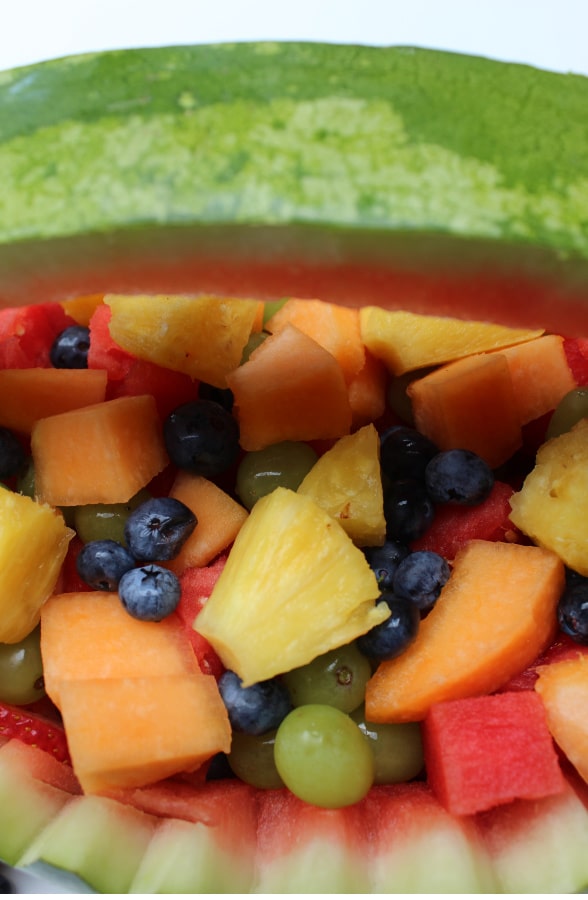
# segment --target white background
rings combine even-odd
[[[407,0],[220,0],[0,0],[0,70],[72,53],[135,46],[269,39],[322,40],[347,43],[408,44],[479,54],[503,60],[526,63],[558,71],[588,74],[588,0]]]

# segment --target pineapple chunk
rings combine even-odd
[[[550,549],[560,556],[564,564],[588,577],[588,522],[585,499],[588,495],[588,419],[583,419],[570,431],[545,443],[538,452],[535,467],[527,477],[521,490],[511,497],[511,519],[514,524],[540,546]]]
[[[109,327],[112,338],[123,348],[137,357],[206,382],[220,388],[226,388],[226,375],[239,366],[244,348],[256,323],[261,321],[263,306],[260,301],[210,296],[148,295],[106,295],[104,302],[111,308],[112,315]]]
[[[58,579],[70,540],[74,532],[67,528],[61,515],[49,506],[39,504],[28,497],[3,489],[0,493],[0,643],[15,643],[26,637],[39,622],[41,608],[52,592]]]
[[[383,361],[391,373],[395,375],[460,359],[473,354],[507,347],[536,338],[543,334],[543,330],[530,330],[513,328],[488,322],[465,321],[456,318],[424,315],[405,311],[392,311],[368,305],[360,310],[360,323],[362,339],[373,355]]]
[[[311,661],[320,654],[351,641],[388,618],[390,612],[385,602],[375,603],[379,595],[376,579],[363,554],[352,542],[340,525],[310,498],[285,488],[279,488],[258,501],[239,532],[224,569],[211,595],[195,623],[195,627],[213,646],[226,666],[236,672],[246,685],[262,681]]]
[[[380,440],[375,426],[370,423],[353,434],[339,439],[333,447],[321,456],[305,477],[298,489],[298,493],[307,495],[337,520],[358,547],[380,546],[385,542],[386,526],[383,508],[383,492],[379,456]]]

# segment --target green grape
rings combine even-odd
[[[9,644],[0,642],[0,698],[3,702],[15,705],[26,705],[42,698],[45,694],[40,644],[40,627],[38,626],[20,642]]]
[[[339,808],[359,802],[368,792],[373,782],[375,765],[369,741],[354,721],[346,714],[332,706],[317,704],[296,707],[284,719],[277,730],[274,751],[276,767],[287,788],[304,801],[317,806],[328,808]]]
[[[241,361],[241,365],[248,361],[251,355],[264,341],[269,336],[268,332],[253,332],[250,336],[243,350]]]
[[[231,748],[228,758],[229,765],[236,776],[247,783],[261,789],[282,788],[284,784],[276,768],[274,757],[275,730],[259,736],[236,732],[232,736]]]
[[[562,399],[556,408],[551,418],[546,434],[547,440],[556,437],[571,430],[576,423],[588,415],[588,387],[579,387],[567,393]]]
[[[352,643],[330,651],[317,657],[309,663],[285,674],[283,680],[288,690],[294,707],[309,704],[327,704],[349,714],[363,703],[365,695],[365,687],[372,673],[371,662],[358,650],[356,645]]]
[[[243,458],[238,468],[236,482],[236,492],[247,509],[251,510],[258,499],[270,493],[279,486],[296,490],[317,459],[317,454],[307,443],[301,442],[286,441],[271,445],[263,449],[247,453]]]
[[[126,545],[124,537],[124,527],[129,514],[142,503],[148,500],[151,496],[147,490],[141,490],[126,503],[110,504],[95,504],[75,507],[73,514],[74,527],[80,539],[85,543],[95,540],[111,539]]]
[[[375,783],[380,784],[394,783],[410,781],[421,773],[424,763],[421,729],[419,723],[366,723],[364,707],[360,707],[351,716],[365,735],[369,738],[375,761]]]
[[[284,305],[286,303],[288,298],[282,298],[277,300],[271,301],[267,301],[264,303],[263,324],[264,326]]]

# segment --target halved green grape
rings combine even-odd
[[[556,408],[550,420],[546,434],[547,439],[551,439],[569,431],[583,418],[588,417],[588,387],[579,387],[567,393],[562,399]]]
[[[238,468],[236,482],[236,492],[247,509],[251,510],[257,500],[273,491],[276,487],[284,487],[293,490],[297,489],[318,458],[316,453],[310,445],[304,442],[286,441],[271,445],[263,449],[247,453],[243,458]]]
[[[419,723],[367,723],[363,706],[352,713],[351,717],[370,741],[372,751],[375,761],[375,770],[374,783],[379,784],[386,784],[410,781],[418,776],[423,771],[424,761],[421,729]]]
[[[365,687],[372,673],[371,663],[358,649],[354,642],[321,655],[305,665],[286,673],[283,678],[294,706],[301,706],[307,704],[327,704],[349,714],[363,703],[365,695]]]
[[[11,644],[0,643],[0,701],[19,706],[35,702],[45,696],[45,691],[43,677],[43,669],[40,646],[40,627],[38,626],[20,642]]]
[[[326,808],[340,808],[359,802],[367,793],[374,781],[375,764],[369,741],[355,722],[346,714],[332,706],[317,704],[310,704],[296,708],[287,715],[277,730],[274,751],[276,768],[289,790],[307,803]]]
[[[243,781],[255,787],[262,789],[271,789],[284,787],[284,783],[277,770],[274,758],[274,750],[276,730],[260,735],[253,735],[237,732],[233,733],[230,753],[228,755],[228,761],[233,773]]]
[[[124,531],[126,521],[130,513],[142,503],[152,498],[148,490],[144,489],[139,492],[126,503],[108,504],[94,504],[75,507],[73,515],[73,525],[80,539],[85,543],[96,540],[114,540],[126,546]]]

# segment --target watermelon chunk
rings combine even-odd
[[[474,697],[438,703],[431,708],[423,724],[423,743],[428,781],[443,806],[454,815],[471,815],[517,799],[533,799],[559,794],[565,789],[565,783],[554,744],[548,729],[544,707],[538,695],[525,691]]]
[[[565,338],[563,346],[568,365],[578,386],[583,386],[588,384],[588,338]]]
[[[411,550],[429,550],[435,552],[452,561],[458,551],[468,540],[477,539],[495,541],[503,541],[516,534],[516,530],[510,520],[510,498],[514,492],[513,488],[504,482],[496,481],[490,494],[481,504],[473,507],[462,506],[455,504],[444,504],[437,507],[434,520],[423,536],[411,544]]]
[[[588,646],[579,644],[563,632],[559,632],[554,640],[544,652],[540,654],[532,664],[509,680],[501,689],[501,691],[533,690],[539,675],[539,667],[588,654]]]
[[[59,304],[43,303],[36,305],[28,305],[21,308],[9,308],[0,310],[0,369],[19,368],[49,367],[51,364],[49,355],[52,343],[57,335],[69,326],[75,324],[75,320],[67,314]]]
[[[191,567],[185,570],[180,578],[181,588],[181,597],[176,613],[182,623],[203,672],[212,675],[218,679],[224,671],[225,667],[207,639],[194,629],[194,623],[198,615],[211,593],[226,562],[227,553],[222,553],[208,566],[198,567]]]

